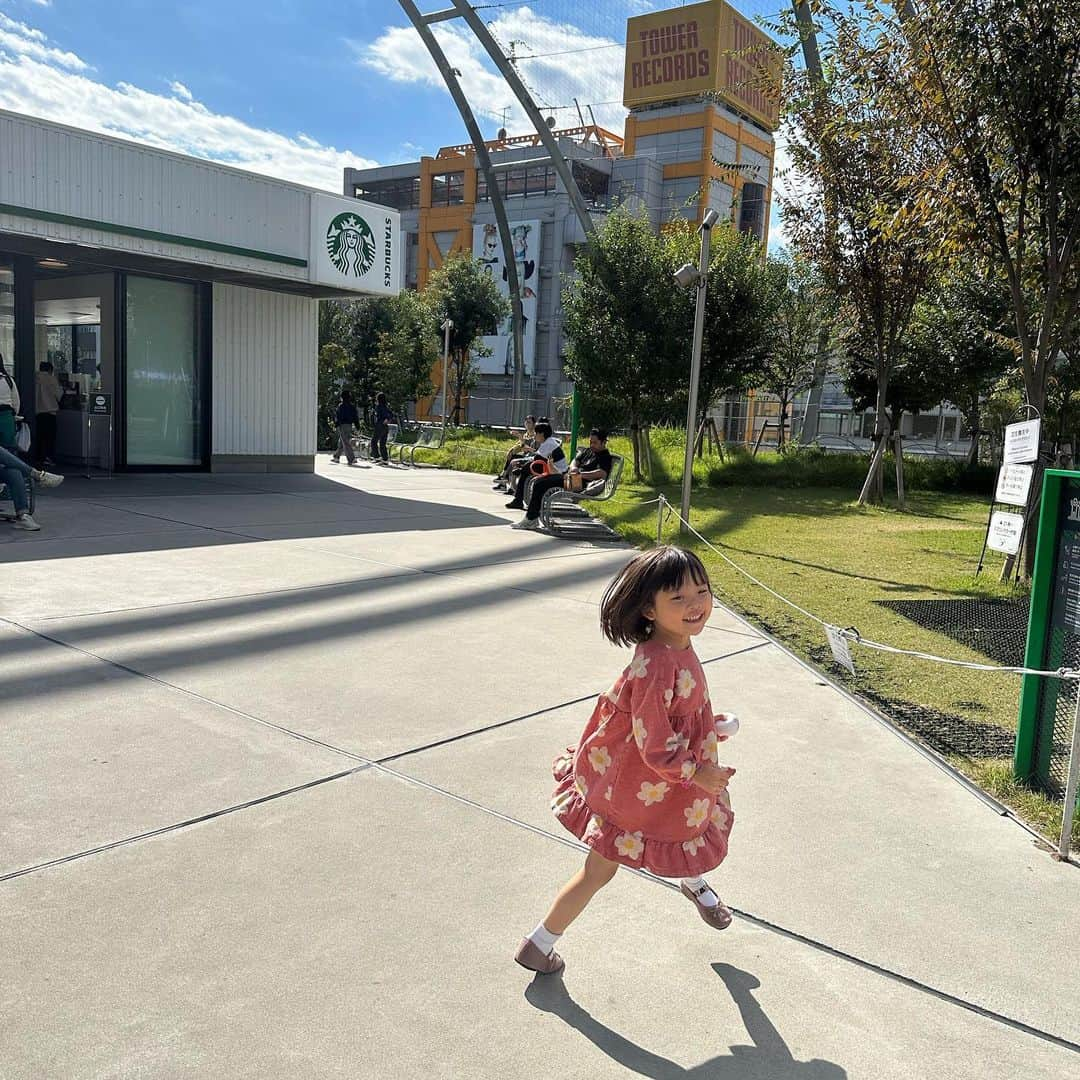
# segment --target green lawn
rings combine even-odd
[[[993,662],[947,636],[921,627],[875,602],[887,599],[986,598],[1014,596],[1014,590],[997,582],[1002,558],[991,552],[985,572],[975,577],[989,502],[982,496],[917,490],[910,493],[907,509],[856,507],[856,485],[794,488],[776,486],[786,473],[784,460],[773,455],[750,464],[757,487],[731,483],[749,474],[745,457],[722,464],[710,457],[696,463],[691,519],[693,526],[726,555],[769,586],[830,623],[856,627],[861,635],[896,646],[979,663]],[[854,678],[834,666],[822,629],[745,579],[699,541],[679,536],[675,520],[664,527],[664,539],[695,549],[705,562],[721,599],[855,692],[867,696],[902,724],[929,741],[956,765],[1050,836],[1057,836],[1061,805],[1012,784],[1009,756],[978,757],[966,752],[950,753],[951,742],[1001,733],[994,741],[1007,747],[1016,722],[1020,678],[947,667],[851,646],[858,674]],[[678,506],[679,438],[665,431],[654,436],[654,485],[633,481],[628,442],[613,438],[611,449],[628,457],[623,482],[611,501],[593,504],[591,510],[635,545],[655,543],[657,507],[644,505],[661,491]],[[491,474],[493,454],[466,453],[462,447],[482,445],[477,438],[464,432],[439,453],[450,466]],[[831,458],[822,465],[830,479],[843,467]],[[505,447],[509,443],[492,438],[482,440],[487,447]],[[938,731],[958,735],[938,740]],[[1074,831],[1080,843],[1080,814]]]

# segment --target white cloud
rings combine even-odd
[[[54,47],[42,32],[0,14],[0,108],[31,115],[106,134],[130,138],[158,147],[335,192],[340,191],[344,166],[364,168],[376,164],[362,155],[322,144],[305,135],[291,136],[249,125],[232,116],[214,112],[196,100],[183,83],[170,81],[171,97],[122,82],[112,87],[89,77],[90,66],[74,54]]]
[[[587,33],[575,25],[553,21],[524,7],[503,13],[488,26],[505,49],[512,40],[521,58],[517,68],[543,114],[554,108],[559,127],[577,126],[578,120],[572,99],[576,97],[583,107],[593,103],[598,124],[621,134],[626,113],[621,104],[623,74],[622,41]],[[507,125],[512,131],[531,131],[531,123],[469,29],[438,25],[432,29],[451,66],[460,70],[460,81],[473,110],[485,119],[502,121],[504,108],[508,108]],[[444,83],[418,35],[412,27],[389,27],[371,43],[350,42],[362,64],[397,82],[416,83],[443,90]]]
[[[88,65],[73,53],[48,46],[46,36],[38,30],[0,13],[0,60],[20,56],[25,56],[40,62],[76,71],[88,70]]]

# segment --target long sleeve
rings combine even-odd
[[[631,666],[630,698],[633,736],[642,758],[649,768],[669,781],[682,784],[689,783],[697,772],[699,761],[690,751],[688,738],[674,732],[669,719],[668,707],[673,698],[676,671],[672,664],[663,662],[666,658],[655,654],[650,657],[639,652]]]

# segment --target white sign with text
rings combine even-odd
[[[1023,527],[1024,519],[1023,515],[999,511],[992,514],[987,541],[987,546],[994,550],[1014,556],[1019,550]]]
[[[311,198],[311,240],[309,278],[314,283],[365,294],[396,295],[402,288],[402,250],[400,216],[397,211],[365,201],[312,193]]]
[[[995,496],[995,501],[1016,506],[1026,506],[1030,490],[1033,473],[1033,466],[1029,464],[1005,464],[999,471]]]
[[[1009,464],[1032,462],[1037,461],[1041,427],[1041,420],[1032,420],[1005,426],[1004,463]]]

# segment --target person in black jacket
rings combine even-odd
[[[397,420],[396,416],[390,408],[387,402],[387,398],[384,392],[378,392],[376,399],[376,404],[374,416],[374,431],[370,445],[372,459],[376,461],[389,462],[387,443],[390,423]]]
[[[355,427],[359,425],[360,421],[359,415],[349,390],[343,388],[335,417],[335,423],[338,439],[338,446],[332,457],[332,462],[339,463],[342,452],[345,454],[349,465],[354,465],[356,461],[351,442],[352,435]]]

